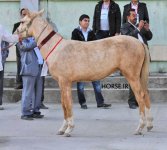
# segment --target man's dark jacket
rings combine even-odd
[[[139,17],[139,21],[142,20],[147,21],[149,24],[149,17],[147,7],[145,3],[143,3],[139,2],[138,5],[138,11]],[[126,23],[127,21],[127,14],[129,10],[130,8],[131,10],[131,4],[131,3],[124,6],[123,17],[122,23]]]
[[[80,31],[80,27],[76,28],[73,30],[71,39],[73,40],[84,41],[85,41],[84,35],[83,34],[81,30]],[[88,36],[87,41],[91,41],[96,40],[96,37],[93,31],[91,29],[88,33]]]
[[[12,33],[14,33],[19,26],[20,24],[20,22],[17,22],[16,24],[15,22]]]
[[[110,36],[114,36],[116,33],[120,33],[121,21],[121,14],[120,10],[119,5],[114,2],[115,1],[110,0],[109,12],[108,16],[109,22],[109,28]],[[93,20],[93,29],[94,33],[97,33],[100,29],[100,20],[101,12],[103,1],[101,0],[95,7],[94,15]]]
[[[121,28],[121,34],[123,35],[127,35],[132,36],[138,39],[138,34],[140,34],[143,39],[144,43],[147,45],[148,45],[147,41],[151,40],[153,35],[152,34],[152,33],[149,29],[148,31],[144,29],[144,28],[140,30],[140,31],[131,24],[128,22],[126,24],[125,22]]]

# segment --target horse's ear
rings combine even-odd
[[[38,15],[42,16],[45,10],[43,9],[41,9],[38,13]]]

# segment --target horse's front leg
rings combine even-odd
[[[61,90],[61,98],[62,106],[64,113],[64,120],[62,125],[58,132],[59,135],[65,134],[64,135],[67,137],[71,136],[71,133],[74,127],[73,115],[72,110],[72,94],[71,87],[72,83],[67,81],[66,81],[62,80],[64,81],[59,81],[59,85]]]

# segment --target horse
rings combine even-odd
[[[94,41],[85,42],[70,40],[63,39],[59,33],[56,33],[51,36],[53,29],[51,25],[42,17],[44,10],[40,10],[39,12],[29,12],[21,21],[21,23],[17,30],[17,33],[22,35],[22,37],[26,37],[31,36],[35,37],[37,44],[40,48],[42,56],[47,63],[49,71],[54,80],[57,80],[60,88],[61,94],[61,102],[64,113],[64,118],[63,123],[58,132],[59,135],[63,135],[67,137],[71,136],[72,131],[74,128],[74,123],[72,107],[72,83],[79,81],[93,81],[102,79],[108,76],[117,70],[120,70],[127,80],[132,88],[138,103],[139,107],[139,116],[140,114],[139,124],[134,134],[138,135],[142,134],[142,131],[146,124],[147,131],[150,131],[153,127],[153,123],[152,125],[153,118],[151,114],[151,106],[148,88],[149,62],[149,52],[147,46],[141,43],[139,40],[129,36],[123,35],[116,36]]]

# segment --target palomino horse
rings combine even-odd
[[[59,130],[58,134],[67,136],[71,136],[70,135],[74,127],[72,107],[72,95],[71,90],[72,82],[81,81],[90,81],[99,80],[109,75],[115,71],[119,69],[126,78],[130,84],[133,90],[139,105],[140,119],[139,124],[134,134],[141,134],[144,127],[147,122],[147,130],[149,131],[153,128],[152,121],[152,117],[150,111],[150,101],[147,84],[148,84],[149,60],[149,54],[147,46],[143,45],[140,41],[132,37],[122,35],[104,39],[96,41],[86,42],[62,39],[62,38],[58,33],[53,35],[52,37],[46,36],[54,30],[47,21],[41,17],[43,10],[35,13],[31,12],[21,20],[22,22],[18,29],[18,33],[22,34],[23,37],[34,36],[37,41],[37,45],[41,45],[41,41],[45,41],[41,49],[42,56],[47,62],[50,74],[52,75],[53,79],[57,80],[61,91],[61,100],[62,106],[64,113],[64,120],[62,125]]]

